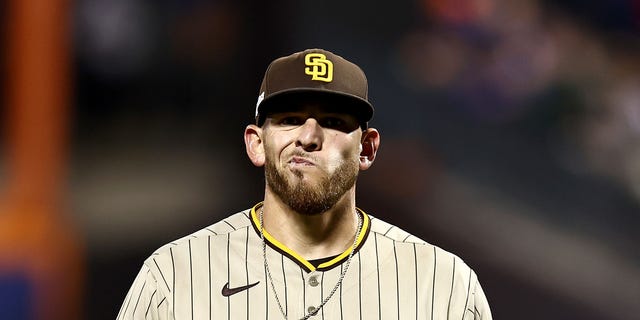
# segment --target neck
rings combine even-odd
[[[333,207],[322,213],[311,215],[299,213],[291,209],[278,198],[267,190],[262,209],[264,213],[264,227],[273,237],[286,246],[308,260],[323,258],[340,254],[351,247],[354,239],[358,223],[355,206],[355,189],[347,192]]]

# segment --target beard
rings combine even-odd
[[[277,197],[292,209],[300,214],[313,215],[325,212],[334,206],[345,193],[354,186],[357,179],[359,169],[357,159],[347,159],[342,161],[334,173],[323,177],[316,183],[304,181],[304,173],[299,170],[293,170],[294,177],[290,179],[286,177],[284,172],[277,169],[275,164],[268,156],[265,163],[265,178],[267,184]]]

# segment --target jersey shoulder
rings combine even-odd
[[[427,242],[394,225],[373,216],[369,215],[371,222],[371,231],[369,232],[375,233],[396,242],[408,243],[423,244],[428,244]]]
[[[439,265],[451,265],[456,264],[458,268],[457,272],[462,274],[472,272],[471,268],[466,264],[464,260],[457,255],[440,247],[430,243],[392,224],[385,221],[369,215],[371,222],[371,233],[374,233],[390,242],[394,242],[396,246],[400,247],[405,246],[411,246],[415,248],[417,256]]]
[[[171,250],[175,250],[189,245],[190,241],[204,240],[212,237],[216,238],[217,237],[226,236],[231,233],[244,229],[252,225],[249,216],[249,214],[251,209],[247,209],[231,215],[213,224],[164,245],[157,249],[147,260],[160,256],[166,256]]]
[[[441,292],[445,294],[436,294],[432,296],[431,303],[448,314],[449,310],[458,310],[457,316],[450,318],[492,319],[488,303],[476,274],[472,267],[457,255],[425,241],[394,225],[370,216],[371,220],[370,232],[367,242],[369,246],[365,249],[372,255],[378,257],[378,263],[374,264],[376,269],[383,265],[389,265],[393,269],[403,268],[401,274],[415,275],[415,288],[422,288],[426,292]],[[471,312],[476,316],[468,317]],[[372,237],[376,241],[369,241]]]

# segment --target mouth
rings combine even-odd
[[[290,159],[288,163],[290,166],[299,167],[306,167],[315,166],[316,164],[311,160],[307,158],[298,156],[295,156]]]

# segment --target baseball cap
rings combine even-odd
[[[296,101],[315,100],[324,101],[339,107],[339,111],[355,115],[363,129],[367,127],[367,122],[372,118],[374,110],[368,99],[368,85],[366,76],[359,66],[329,51],[321,49],[308,49],[275,60],[268,66],[261,84],[255,112],[256,123],[261,127],[268,112]]]

